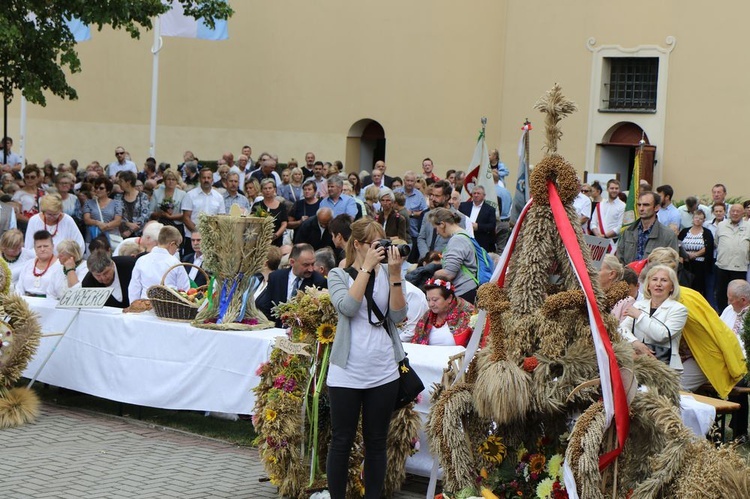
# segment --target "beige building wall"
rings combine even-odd
[[[663,139],[656,141],[658,162],[654,171],[654,183],[670,183],[675,189],[675,199],[681,199],[692,194],[707,195],[715,182],[728,185],[729,195],[750,197],[750,170],[739,163],[749,123],[750,95],[745,89],[750,88],[750,71],[747,65],[737,62],[745,60],[744,21],[750,14],[750,4],[737,0],[714,5],[694,0],[653,2],[636,0],[625,5],[599,1],[559,2],[532,0],[525,2],[509,2],[508,15],[501,145],[507,160],[518,145],[518,120],[529,114],[536,128],[532,137],[532,163],[542,158],[542,117],[530,109],[534,101],[557,80],[567,96],[578,104],[580,111],[563,122],[564,135],[560,152],[580,170],[597,172],[600,165],[593,162],[591,153],[602,140],[603,126],[590,131],[589,117],[600,118],[604,114],[590,108],[592,68],[595,56],[586,45],[591,37],[597,45],[618,45],[627,49],[643,46],[668,47],[667,38],[674,37],[674,46],[669,56]],[[654,117],[650,115],[620,114],[619,118],[652,130]]]
[[[498,141],[504,43],[504,2],[485,0],[468,5],[447,0],[359,2],[328,0],[324,2],[278,2],[251,1],[233,2],[236,13],[229,23],[230,41],[216,42],[166,38],[160,56],[159,112],[156,159],[177,162],[187,148],[202,158],[217,158],[224,150],[238,151],[245,142],[252,145],[256,156],[263,150],[275,152],[283,161],[293,156],[301,160],[310,149],[322,160],[346,159],[346,138],[352,124],[364,118],[376,119],[385,129],[387,144],[386,160],[394,172],[419,167],[424,156],[431,155],[440,169],[465,165],[469,161],[483,114],[490,118],[490,137]],[[85,162],[95,158],[111,161],[115,145],[124,144],[140,166],[148,153],[152,34],[144,32],[140,41],[132,41],[125,33],[93,33],[92,41],[80,44],[83,73],[71,79],[79,94],[79,101],[64,102],[52,97],[46,109],[30,105],[27,147],[29,160],[39,161],[48,156],[56,161],[76,157]],[[11,117],[19,114],[16,101]]]
[[[561,153],[581,171],[599,172],[597,146],[606,130],[619,120],[633,122],[645,129],[657,150],[655,183],[671,182],[679,199],[691,194],[707,194],[715,181],[729,185],[729,195],[750,194],[748,169],[741,162],[748,122],[750,73],[745,60],[744,21],[750,14],[750,3],[732,0],[715,5],[695,0],[633,1],[626,5],[590,0],[574,2],[485,0],[466,1],[432,0],[361,2],[338,0],[272,2],[246,0],[232,2],[237,14],[229,22],[230,41],[218,42],[165,38],[160,60],[157,160],[177,163],[187,148],[204,158],[215,159],[226,149],[237,153],[244,143],[252,144],[255,157],[264,149],[278,154],[282,161],[313,149],[320,160],[346,159],[346,170],[356,169],[346,148],[349,129],[361,119],[376,119],[385,129],[389,174],[418,168],[423,157],[432,156],[440,174],[449,168],[464,167],[470,159],[482,115],[488,117],[488,146],[497,146],[515,181],[517,144],[524,118],[532,120],[532,164],[542,158],[543,117],[531,106],[556,81],[580,109],[563,123]],[[79,46],[84,72],[71,78],[81,97],[73,103],[50,97],[48,107],[30,106],[26,145],[30,161],[76,159],[111,161],[115,145],[125,145],[139,166],[148,154],[152,33],[144,32],[140,41],[106,30]],[[669,49],[662,110],[653,115],[599,113],[597,106],[596,48],[612,46],[627,51],[642,46]],[[11,105],[10,130],[18,145],[18,99]]]

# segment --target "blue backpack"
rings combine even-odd
[[[475,258],[477,266],[477,275],[475,276],[465,265],[461,264],[461,269],[465,274],[473,279],[478,286],[489,282],[494,272],[494,262],[485,249],[480,246],[478,242],[467,234],[462,232],[456,233],[466,236],[473,244],[475,252]]]

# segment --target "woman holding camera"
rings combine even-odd
[[[377,499],[381,496],[387,465],[386,443],[390,419],[396,402],[399,384],[398,362],[405,356],[395,325],[405,319],[407,309],[401,276],[403,258],[396,247],[382,248],[378,241],[386,237],[383,227],[368,217],[351,223],[351,234],[346,247],[346,269],[332,268],[328,277],[328,287],[333,305],[338,313],[338,324],[331,354],[331,361],[327,379],[329,389],[332,435],[327,462],[327,475],[330,494],[333,499],[344,499],[346,492],[350,452],[356,435],[360,412],[362,413],[362,431],[365,450],[364,477],[366,498]]]
[[[461,218],[451,210],[444,208],[437,208],[428,212],[428,219],[439,236],[449,240],[442,254],[442,269],[435,272],[433,277],[449,281],[455,286],[455,295],[472,304],[475,300],[478,283],[475,277],[478,271],[474,245],[470,236],[460,225]]]

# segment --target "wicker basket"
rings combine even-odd
[[[164,285],[165,279],[169,272],[178,267],[194,267],[204,274],[206,281],[210,280],[208,274],[201,268],[195,265],[188,263],[179,263],[171,267],[165,272],[159,285],[150,286],[147,291],[147,295],[153,307],[153,309],[157,317],[164,319],[176,321],[191,321],[195,319],[200,305],[188,300],[174,290]],[[205,291],[206,286],[202,286],[199,290]]]

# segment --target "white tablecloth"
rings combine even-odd
[[[454,355],[464,351],[464,347],[456,346],[429,346],[408,343],[404,345],[404,349],[408,356],[410,364],[421,378],[425,386],[425,390],[421,393],[421,401],[417,404],[416,409],[423,421],[423,428],[419,432],[420,446],[418,453],[408,459],[406,465],[407,472],[423,476],[429,476],[434,461],[429,451],[429,445],[424,431],[424,427],[430,408],[430,396],[434,389],[433,383],[440,383],[442,379],[443,369],[447,367],[448,359]]]
[[[136,405],[179,410],[194,410],[244,414],[252,413],[256,398],[251,390],[260,382],[255,373],[258,366],[269,359],[275,337],[285,334],[282,329],[247,332],[218,331],[194,328],[187,323],[159,320],[150,312],[139,314],[123,314],[120,309],[106,307],[98,310],[82,310],[39,376],[39,381],[112,400]],[[429,411],[433,383],[441,381],[443,370],[451,356],[463,351],[463,347],[435,346],[403,344],[411,363],[426,387],[416,408],[424,422]],[[55,309],[56,301],[42,298],[26,298],[32,309],[40,315],[43,333],[62,332],[74,315],[75,310]],[[704,431],[708,422],[713,421],[712,407],[693,401],[687,404],[683,397],[683,419],[697,433]],[[420,451],[407,460],[406,471],[428,477],[433,461],[423,429],[420,433]],[[24,377],[32,377],[60,337],[42,338],[40,347],[24,373]]]
[[[106,307],[98,310],[82,310],[52,356],[39,377],[39,381],[120,402],[152,407],[181,410],[201,410],[245,414],[251,414],[255,401],[252,389],[260,381],[255,372],[258,365],[269,358],[273,338],[284,333],[279,329],[245,332],[216,331],[195,328],[186,323],[158,319],[150,312],[139,314],[123,314],[120,309]],[[43,333],[61,332],[75,314],[75,310],[55,309],[55,300],[39,298],[26,298],[33,310],[40,314]],[[42,338],[41,346],[23,374],[31,379],[60,337]]]

